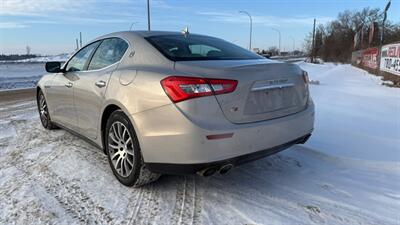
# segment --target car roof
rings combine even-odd
[[[182,35],[182,33],[181,32],[165,31],[130,31],[133,32],[143,37],[147,37],[163,35]]]
[[[128,37],[133,35],[134,36],[139,36],[143,38],[154,36],[165,35],[184,35],[180,32],[166,31],[145,31],[139,30],[141,31],[124,31],[116,32],[104,35],[99,37],[94,40],[93,41],[110,37]],[[192,34],[191,32],[191,35],[200,35],[198,34]]]

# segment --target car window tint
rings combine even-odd
[[[263,57],[224,40],[207,36],[190,34],[191,35],[164,35],[145,37],[149,42],[166,57],[174,61],[195,60],[230,60],[253,59],[262,59]]]
[[[84,70],[85,65],[88,59],[92,53],[96,48],[98,46],[99,42],[95,42],[85,47],[78,52],[68,63],[66,69],[67,72],[77,71],[81,71]]]
[[[128,47],[128,44],[123,40],[119,38],[109,38],[111,39],[106,39],[101,43],[99,47],[96,51],[92,59],[88,68],[88,70],[95,70],[103,68],[108,66],[117,62],[121,59],[125,52]]]
[[[202,44],[193,44],[195,45],[190,45],[188,46],[192,55],[202,56],[206,57],[212,55],[216,55],[222,52],[221,51],[221,50],[211,46]]]

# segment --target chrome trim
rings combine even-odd
[[[260,86],[258,85],[253,85],[255,86],[251,88],[251,91],[261,91],[265,90],[280,89],[291,87],[295,86],[294,85],[293,83],[289,83],[287,84],[283,84],[267,85]]]
[[[73,84],[72,82],[67,82],[69,83],[65,84],[65,87],[70,88],[74,85]]]
[[[106,82],[102,80],[95,82],[95,85],[100,88],[104,87],[105,85],[106,87]]]

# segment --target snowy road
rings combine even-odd
[[[137,189],[124,187],[114,178],[105,156],[89,144],[63,130],[48,131],[41,128],[34,101],[0,102],[0,224],[287,224],[400,224],[400,151],[399,146],[400,134],[399,119],[392,113],[399,113],[400,95],[399,89],[388,88],[380,85],[378,79],[348,65],[319,65],[299,64],[310,73],[311,79],[319,80],[321,84],[310,87],[317,106],[315,134],[306,146],[296,146],[276,155],[238,167],[227,175],[204,178],[196,176],[164,176],[157,182],[146,187]]]

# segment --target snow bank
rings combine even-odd
[[[316,65],[317,64],[299,63],[300,67],[308,72],[311,79],[320,81],[320,85],[310,85],[311,94],[316,103],[316,122],[315,131],[307,146],[335,156],[378,161],[393,161],[400,162],[400,89],[383,86],[379,77],[370,74],[360,69],[347,65],[322,64]]]

